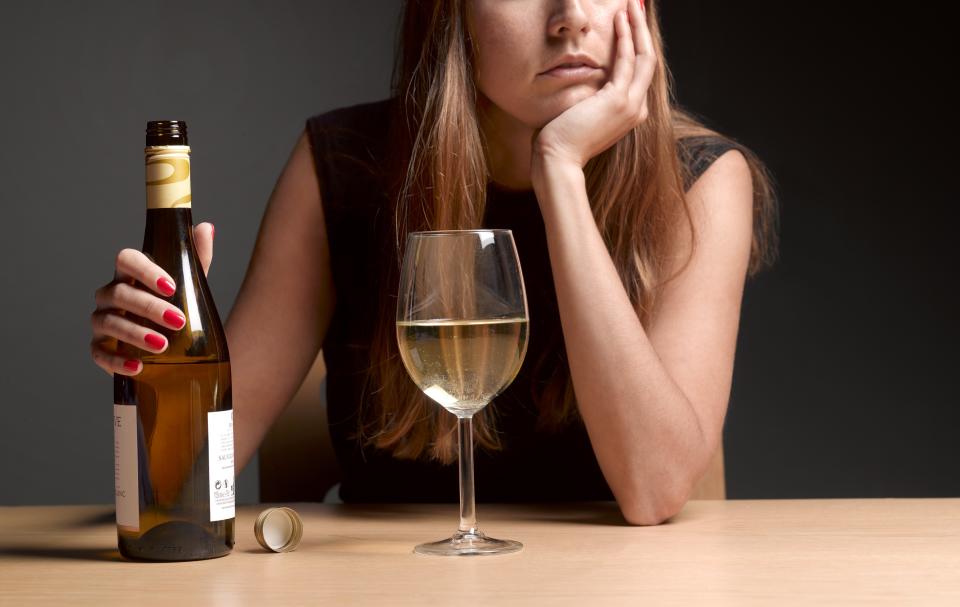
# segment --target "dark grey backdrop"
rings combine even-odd
[[[388,94],[397,7],[381,0],[257,2],[236,0],[217,2],[35,2],[6,5],[0,18],[0,51],[3,189],[2,277],[9,294],[2,298],[3,363],[0,444],[0,504],[111,502],[112,451],[108,407],[112,400],[112,380],[88,358],[89,324],[94,288],[112,279],[114,256],[122,247],[141,247],[145,212],[143,177],[143,132],[147,120],[175,118],[187,120],[191,133],[194,221],[212,220],[218,230],[210,282],[222,318],[226,319],[242,280],[263,211],[276,180],[308,116],[341,105],[382,98]],[[239,501],[257,501],[257,461],[252,462],[238,479]]]
[[[728,493],[732,498],[960,495],[958,415],[950,371],[956,368],[957,298],[950,286],[956,274],[949,242],[949,144],[939,133],[948,105],[935,86],[948,39],[932,18],[880,9],[878,4],[845,3],[843,8],[750,1],[727,3],[675,0],[665,3],[663,18],[671,63],[682,104],[757,151],[777,177],[782,199],[782,258],[777,268],[748,284],[726,435]],[[87,348],[93,288],[110,280],[116,250],[141,244],[143,219],[142,145],[145,120],[174,117],[190,121],[193,148],[195,219],[217,223],[217,247],[210,283],[224,319],[240,285],[265,202],[305,118],[316,112],[387,95],[398,4],[373,0],[297,2],[15,3],[5,8],[0,25],[2,229],[0,267],[5,293],[0,318],[4,350],[0,392],[0,504],[111,502],[111,381],[90,361]],[[257,500],[255,463],[240,478],[240,501]],[[912,28],[924,18],[924,33]]]

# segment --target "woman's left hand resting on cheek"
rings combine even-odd
[[[545,162],[557,162],[583,168],[590,159],[610,147],[636,126],[646,120],[648,114],[647,93],[658,62],[653,43],[639,0],[627,0],[627,9],[616,13],[614,20],[616,35],[616,54],[610,78],[599,91],[572,106],[543,127],[533,140],[532,180],[535,186],[543,179],[542,169]]]

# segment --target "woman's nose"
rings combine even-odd
[[[560,0],[554,3],[556,7],[552,10],[548,27],[551,36],[562,37],[580,35],[590,30],[590,23],[587,4],[584,0]]]

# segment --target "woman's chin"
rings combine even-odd
[[[593,83],[579,83],[547,92],[539,91],[522,99],[514,98],[503,99],[500,105],[481,91],[478,95],[478,107],[481,113],[491,116],[501,115],[509,116],[530,128],[537,129],[541,128],[570,108],[593,95],[599,90],[598,85]]]
[[[538,122],[538,127],[542,127],[561,114],[578,103],[588,98],[597,92],[596,86],[584,84],[568,87],[558,92],[546,99],[538,114],[541,118]]]

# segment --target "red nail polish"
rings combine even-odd
[[[174,284],[170,281],[162,277],[157,280],[157,286],[165,295],[169,296],[174,294],[176,290]]]
[[[182,328],[185,323],[185,319],[182,315],[177,312],[173,310],[166,310],[163,314],[163,319],[168,323],[175,326],[178,329]]]
[[[211,225],[211,239],[214,239],[215,237],[215,227],[212,223]]]
[[[132,372],[136,372],[139,368],[139,361],[135,360],[126,360],[123,364],[124,368]]]
[[[144,339],[147,344],[156,349],[161,349],[165,347],[166,341],[162,336],[155,334],[147,334]]]

